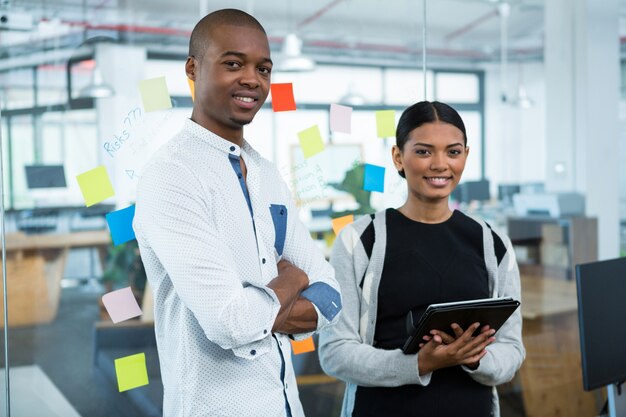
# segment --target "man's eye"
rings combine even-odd
[[[271,68],[265,67],[261,67],[258,69],[261,74],[268,75],[271,73]]]
[[[229,61],[225,63],[228,67],[235,68],[240,68],[241,66],[241,64],[235,61]]]

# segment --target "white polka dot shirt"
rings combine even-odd
[[[270,332],[281,304],[274,292],[266,286],[277,274],[277,262],[282,259],[288,260],[306,272],[312,285],[301,294],[313,303],[318,314],[318,331],[336,321],[342,303],[332,267],[327,263],[299,218],[288,189],[274,165],[264,159],[245,142],[243,149],[215,135],[188,119],[182,131],[159,150],[145,168],[138,187],[134,228],[155,301],[155,327],[164,391],[164,416],[264,416],[303,416],[291,359],[289,336]],[[239,158],[243,158],[247,168],[246,183],[240,177]],[[307,338],[310,334],[292,335],[297,339]]]

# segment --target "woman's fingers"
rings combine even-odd
[[[476,355],[486,349],[486,347],[495,341],[495,337],[489,337],[483,342],[477,345],[472,346],[467,350],[462,352],[463,356],[466,357],[471,357]]]
[[[495,337],[492,336],[495,332],[492,328],[490,331],[483,333],[469,341],[464,346],[459,349],[459,353],[463,357],[472,356],[485,349],[489,345],[495,341]]]
[[[479,362],[487,353],[487,351],[483,349],[482,351],[475,355],[468,358],[467,358],[460,363],[462,364],[473,364]]]
[[[434,335],[438,335],[442,340],[444,344],[450,344],[454,342],[455,341],[455,337],[453,337],[446,333],[438,330],[431,330],[431,334]]]
[[[451,326],[456,338],[458,338],[462,336],[464,332],[464,330],[456,323],[452,323]]]

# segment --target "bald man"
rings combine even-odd
[[[192,114],[181,132],[173,138],[153,157],[144,170],[138,188],[134,228],[155,300],[155,327],[164,391],[164,416],[295,416],[303,416],[291,360],[291,339],[301,340],[334,323],[341,309],[341,296],[332,267],[326,262],[298,217],[290,192],[275,166],[260,156],[243,137],[243,127],[250,123],[268,96],[272,66],[268,39],[263,28],[255,18],[239,10],[224,9],[203,17],[193,30],[185,69],[188,77],[195,82],[195,99]]]

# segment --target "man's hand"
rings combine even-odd
[[[459,365],[465,365],[471,367],[477,367],[480,360],[487,353],[486,347],[495,341],[495,331],[484,326],[480,334],[475,337],[472,336],[475,330],[480,326],[479,323],[475,323],[463,331],[459,326],[453,327],[456,338],[437,330],[432,331],[433,337],[425,337],[425,343],[421,344],[421,348],[418,355],[418,367],[420,375],[426,374],[442,368]]]
[[[315,309],[310,301],[300,296],[295,302],[288,316],[282,326],[275,329],[276,332],[286,334],[293,334],[304,333],[316,330],[318,317]]]
[[[278,270],[278,276],[271,281],[267,286],[273,290],[279,299],[281,306],[273,327],[272,332],[278,331],[285,323],[301,291],[310,285],[308,277],[303,271],[287,261],[282,260],[277,264]]]

